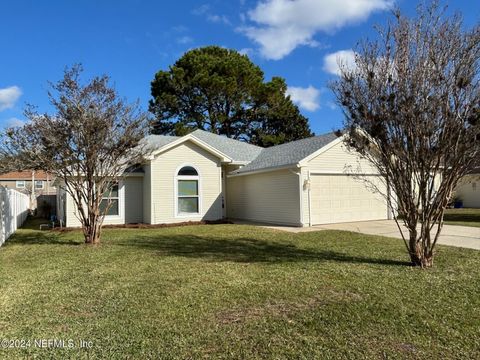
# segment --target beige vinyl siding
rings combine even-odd
[[[120,199],[120,207],[119,216],[106,217],[104,220],[104,225],[115,225],[129,223],[134,223],[143,222],[143,198],[142,193],[143,189],[143,176],[135,175],[124,179],[120,182],[121,186],[120,193],[123,198]],[[66,217],[66,222],[65,226],[70,227],[81,227],[81,223],[77,215],[78,211],[72,197],[67,193],[65,193],[66,199],[65,213]]]
[[[214,155],[191,142],[186,142],[172,148],[156,157],[150,164],[151,169],[150,179],[151,177],[151,223],[155,224],[164,223],[171,223],[188,221],[209,220],[217,220],[222,218],[222,192],[221,165],[220,160]],[[200,197],[199,206],[201,214],[197,215],[178,215],[176,212],[176,174],[181,167],[187,165],[195,167],[199,173],[199,193]]]
[[[236,165],[224,164],[222,167],[223,176],[222,177],[223,199],[223,217],[225,218],[229,217],[227,212],[228,208],[227,200],[228,186],[227,176],[232,172],[239,169],[242,165]]]
[[[69,193],[65,193],[66,197],[65,206],[65,211],[66,221],[65,226],[68,227],[81,227],[81,223],[77,216],[78,211],[73,200],[73,199]]]
[[[66,210],[66,227],[81,227],[81,223],[77,215],[78,211],[75,206],[75,204],[71,196],[67,193]],[[103,225],[118,225],[125,224],[125,220],[123,216],[107,217],[104,220]]]
[[[457,196],[462,200],[464,207],[471,208],[480,208],[480,175],[466,175],[460,182],[456,189],[455,194]]]
[[[144,173],[143,184],[143,222],[150,224],[152,223],[151,212],[151,207],[152,203],[151,196],[151,167],[149,163],[143,166]]]
[[[299,176],[288,170],[275,171],[232,177],[227,177],[227,197],[226,201],[227,209],[227,217],[234,219],[239,219],[277,224],[283,224],[295,226],[301,225],[300,214]]]
[[[144,222],[143,217],[143,177],[138,176],[132,177],[125,178],[125,223],[140,223]]]
[[[342,142],[339,142],[324,152],[309,161],[307,165],[307,169],[312,170],[320,170],[326,173],[354,173],[377,174],[376,170],[366,159],[362,158],[357,154],[348,150]]]
[[[302,184],[305,184],[308,179],[308,174],[319,173],[332,175],[353,174],[367,174],[372,175],[377,174],[376,170],[366,159],[362,158],[357,154],[347,149],[343,142],[339,142],[309,161],[302,168]],[[302,186],[302,213],[303,217],[302,222],[304,226],[310,225],[309,210],[309,191],[308,186]],[[311,186],[320,186],[313,184],[311,179],[310,179]],[[311,193],[310,195],[310,201],[312,201]],[[347,181],[343,181],[345,186]],[[341,183],[337,184],[340,187]],[[343,191],[340,189],[337,191]]]

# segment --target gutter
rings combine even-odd
[[[228,177],[235,177],[249,175],[262,173],[280,170],[296,168],[300,168],[300,165],[297,163],[293,163],[295,164],[292,164],[277,166],[265,168],[254,170],[237,173],[233,173],[226,176]]]

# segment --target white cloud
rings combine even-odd
[[[327,101],[326,106],[327,104],[327,107],[331,110],[335,110],[339,107],[332,101]]]
[[[12,86],[6,88],[0,89],[0,111],[11,108],[13,107],[22,94],[22,93],[21,89],[17,86]]]
[[[5,122],[5,124],[7,128],[16,127],[20,127],[24,125],[25,125],[25,121],[22,120],[15,117],[14,117],[7,119]]]
[[[319,100],[320,102],[320,91],[312,86],[308,86],[307,88],[297,87],[291,87],[289,86],[287,90],[287,95],[291,95],[290,96],[293,102],[303,109],[307,110],[312,112],[319,109],[320,105]]]
[[[197,15],[202,15],[206,13],[210,10],[210,5],[208,4],[204,4],[192,10],[192,14]]]
[[[356,69],[355,58],[355,52],[352,50],[341,50],[336,52],[328,54],[324,57],[323,69],[330,74],[339,75],[341,74],[340,69],[341,67],[345,67],[350,70]]]
[[[352,50],[341,50],[336,52],[328,54],[324,57],[323,70],[329,73],[337,76],[341,75],[341,67],[346,69],[346,70],[359,72],[355,59],[356,53]],[[387,69],[393,77],[396,77],[396,71],[394,63],[390,61],[383,57],[377,57],[375,64],[379,70],[387,68]]]
[[[252,48],[243,48],[238,51],[241,55],[245,55],[249,56],[249,57],[253,55],[254,51]]]
[[[224,15],[210,14],[208,15],[207,16],[207,20],[214,23],[222,23],[226,25],[231,25],[231,23],[227,16]]]
[[[222,23],[226,25],[231,25],[231,23],[229,19],[226,15],[220,15],[212,13],[210,4],[204,4],[192,10],[192,14],[198,16],[203,16],[205,17],[207,21],[214,23]]]
[[[188,28],[186,26],[182,25],[178,25],[173,27],[172,26],[172,31],[177,32],[175,33],[180,33],[187,32],[188,30]]]
[[[324,32],[329,33],[350,24],[366,20],[371,13],[375,11],[385,10],[391,7],[393,0],[296,0],[265,0],[259,2],[255,8],[248,12],[248,17],[255,25],[242,27],[238,29],[255,42],[260,45],[260,53],[267,59],[278,60],[288,55],[297,47],[302,45],[317,46],[318,44],[314,39],[314,35],[318,32]]]
[[[189,36],[183,36],[178,38],[176,39],[178,40],[176,40],[178,44],[188,44],[193,42],[193,38]]]

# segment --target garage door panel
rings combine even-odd
[[[388,216],[387,204],[382,195],[374,192],[368,187],[366,182],[352,176],[344,175],[311,175],[311,187],[310,191],[311,203],[312,224],[323,224],[341,222],[360,221],[386,219]],[[368,176],[368,182],[374,183],[383,193],[385,185],[381,183],[379,176]]]

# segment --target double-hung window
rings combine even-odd
[[[23,180],[17,180],[16,183],[16,188],[25,188],[25,181]]]
[[[43,189],[44,187],[44,182],[41,180],[36,180],[35,183],[35,189],[38,190]]]
[[[196,169],[191,166],[184,166],[178,171],[176,180],[177,182],[177,211],[178,215],[199,214],[200,212],[199,178],[199,175]]]
[[[101,201],[100,206],[100,213],[106,216],[119,216],[119,187],[118,183],[112,183],[109,187],[105,192]]]

